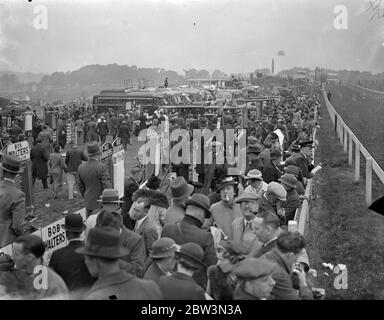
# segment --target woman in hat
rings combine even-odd
[[[62,155],[60,153],[60,147],[59,145],[55,145],[54,149],[54,153],[51,153],[49,157],[48,164],[49,172],[53,181],[53,198],[56,199],[57,195],[60,190],[62,186],[62,176],[63,172],[66,168]]]
[[[189,242],[182,245],[178,251],[176,251],[176,272],[169,276],[161,276],[158,283],[165,300],[206,300],[204,289],[198,285],[192,277],[195,272],[203,266],[204,252],[202,248],[196,243]]]
[[[208,267],[208,278],[207,293],[216,300],[233,300],[234,278],[232,274],[236,264],[244,259],[247,252],[246,248],[236,241],[222,241],[217,248],[218,264]]]

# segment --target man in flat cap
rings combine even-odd
[[[233,231],[233,239],[241,244],[250,252],[252,247],[253,251],[261,247],[261,243],[253,231],[252,223],[259,209],[259,205],[258,202],[260,198],[258,194],[245,192],[235,199],[235,203],[239,203],[241,212],[243,217],[235,219],[232,223]]]
[[[234,273],[237,279],[237,284],[234,293],[234,300],[268,300],[274,287],[275,282],[272,276],[273,273],[278,266],[274,263],[265,259],[247,258],[239,263],[235,268]]]
[[[281,152],[277,150],[273,150],[270,154],[270,160],[265,166],[263,170],[263,180],[267,183],[269,183],[273,181],[278,182],[282,174],[282,172],[280,169],[280,164],[282,160],[282,154]]]

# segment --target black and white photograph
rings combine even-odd
[[[243,318],[254,311],[240,300],[384,300],[384,0],[0,0],[0,300],[143,300],[130,308],[137,319],[216,315]]]

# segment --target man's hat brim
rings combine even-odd
[[[9,172],[11,173],[18,174],[23,172],[23,169],[21,168],[20,167],[19,171],[14,171],[9,169],[5,167],[0,163],[0,169],[3,169],[1,170]],[[1,154],[2,156],[6,154]]]
[[[86,228],[85,224],[82,224],[82,226],[78,228],[69,227],[67,228],[65,224],[62,224],[61,227],[63,229],[66,231],[73,232],[83,232]]]
[[[207,266],[201,261],[200,261],[189,255],[179,251],[175,251],[177,252],[175,254],[181,257],[191,261],[203,267]]]
[[[211,212],[210,212],[208,207],[206,207],[202,204],[199,202],[192,200],[194,199],[190,199],[186,201],[186,206],[191,205],[193,205],[200,208],[204,210],[206,214],[206,219],[209,219],[211,216]]]
[[[93,257],[96,257],[110,259],[118,259],[128,255],[130,252],[128,249],[124,248],[120,248],[119,251],[113,252],[96,252],[89,250],[84,246],[84,247],[77,248],[75,251],[76,253]]]

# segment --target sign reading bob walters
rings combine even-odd
[[[115,190],[118,190],[120,199],[121,198],[123,198],[124,194],[124,179],[125,175],[124,166],[124,148],[122,139],[118,138],[114,140],[112,144],[113,148],[113,153],[112,157],[113,161],[113,186]]]
[[[16,180],[16,187],[25,193],[26,201],[26,210],[28,214],[33,210],[34,204],[33,197],[32,174],[32,169],[30,157],[30,149],[28,141],[23,141],[8,145],[6,150],[6,154],[11,155],[18,157],[21,161],[21,167],[23,171],[22,173],[17,175]]]

